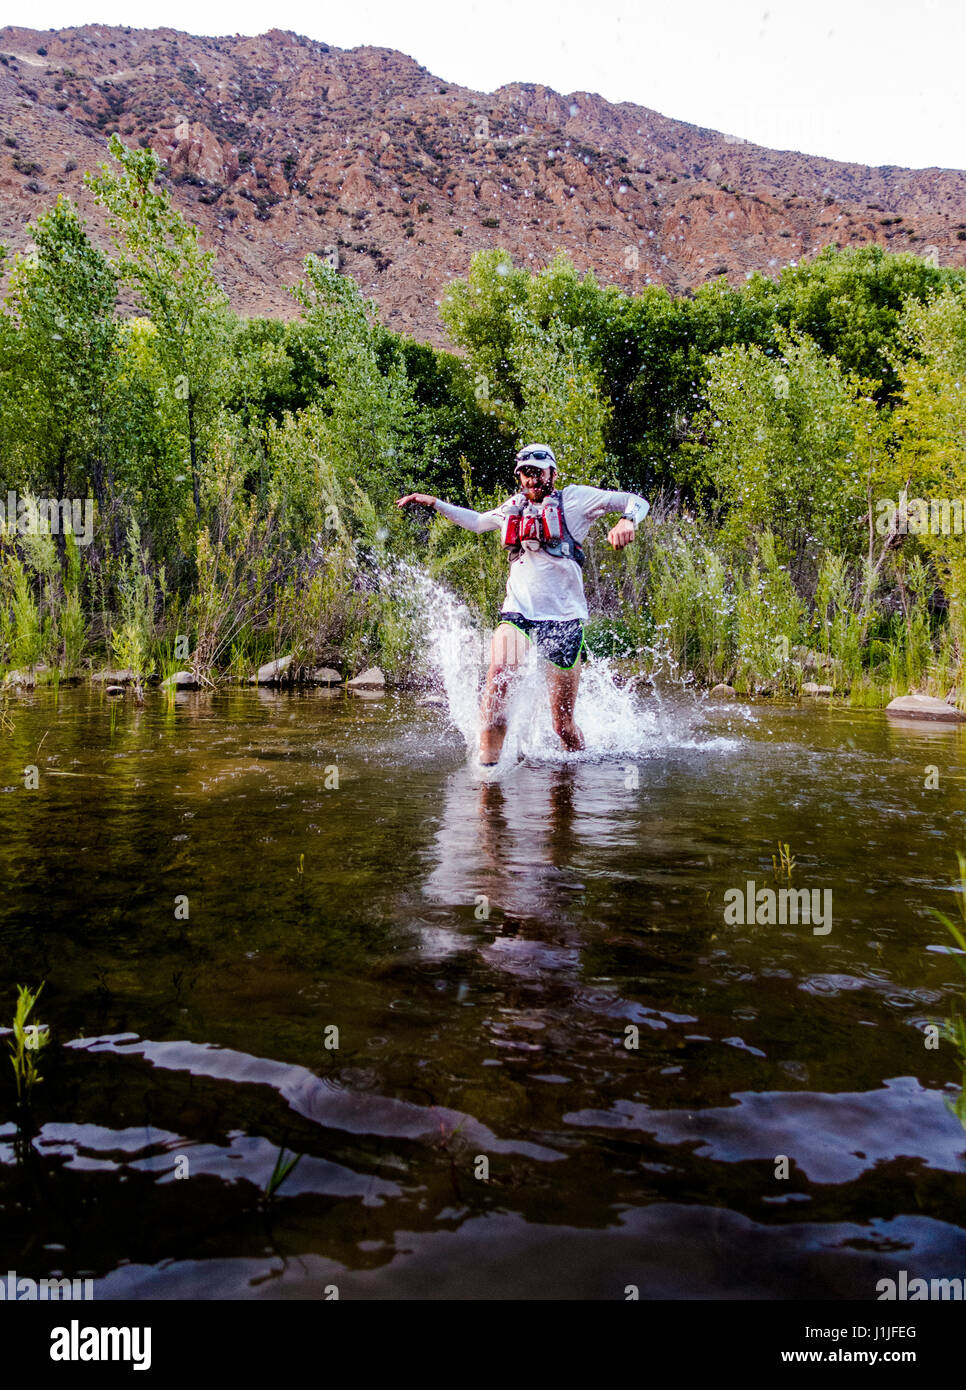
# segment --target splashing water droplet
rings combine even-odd
[[[736,739],[702,733],[703,711],[693,698],[668,701],[654,688],[641,695],[631,683],[619,687],[609,659],[595,656],[583,664],[574,718],[584,734],[586,749],[580,753],[566,753],[552,727],[544,665],[531,646],[528,661],[515,678],[507,703],[507,734],[499,767],[510,767],[520,756],[531,762],[552,763],[628,756],[654,757],[671,748],[705,748],[723,751],[740,746]],[[385,576],[394,593],[407,595],[412,618],[422,640],[425,675],[441,681],[451,721],[459,731],[469,751],[475,753],[480,736],[480,694],[489,659],[489,638],[463,602],[416,565],[398,561]]]

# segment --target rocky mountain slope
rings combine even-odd
[[[513,84],[486,95],[446,82],[397,51],[366,47],[345,51],[286,32],[218,38],[93,25],[60,31],[0,28],[0,241],[17,251],[29,244],[28,222],[66,191],[89,217],[96,240],[107,245],[102,218],[82,184],[82,172],[104,161],[109,133],[153,148],[165,159],[174,200],[218,253],[221,278],[240,314],[292,315],[297,307],[286,289],[299,278],[303,255],[337,247],[342,268],[379,304],[383,323],[440,346],[446,342],[436,309],[448,280],[466,274],[473,250],[505,246],[518,264],[541,266],[561,247],[580,269],[634,293],[655,282],[678,294],[722,273],[737,284],[753,269],[769,274],[833,241],[841,245],[873,243],[936,258],[941,265],[966,265],[966,171],[866,166],[763,148],[626,103],[615,105],[587,92],[564,96],[537,84]]]

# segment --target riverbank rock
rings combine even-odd
[[[286,678],[293,661],[292,654],[276,659],[260,667],[251,679],[251,683],[264,684],[271,684],[280,683]]]
[[[817,697],[830,697],[833,693],[833,687],[829,685],[821,685],[814,682],[806,682],[801,686],[802,694],[806,696]]]
[[[2,682],[4,688],[10,689],[31,690],[44,683],[43,678],[47,677],[52,688],[55,684],[66,685],[79,684],[84,678],[77,674],[68,674],[58,671],[51,672],[49,667],[39,664],[32,668],[13,669],[7,673]]]
[[[91,681],[99,683],[105,683],[109,685],[125,685],[137,682],[137,674],[130,668],[116,670],[104,669],[92,674]]]
[[[446,708],[448,707],[448,702],[445,696],[431,693],[423,696],[419,698],[418,702],[419,706]]]
[[[340,685],[343,679],[340,673],[332,667],[324,666],[316,668],[309,673],[307,679],[312,684],[325,686]]]
[[[32,670],[26,669],[15,669],[8,672],[3,683],[7,686],[12,686],[24,689],[29,689],[34,687],[36,683],[35,674]]]
[[[737,698],[737,691],[731,685],[724,683],[720,683],[713,686],[709,693],[710,698],[718,700],[732,700]]]
[[[953,721],[966,721],[966,714],[938,698],[915,693],[892,700],[886,708],[886,713],[890,715],[927,719]]]
[[[110,697],[115,697],[124,696],[125,692],[125,687],[120,685],[111,684],[106,687],[106,694]]]
[[[162,688],[199,689],[199,683],[195,678],[192,672],[188,671],[176,671],[162,682]]]
[[[377,667],[366,669],[347,683],[349,690],[381,690],[385,688],[386,681],[384,673]]]

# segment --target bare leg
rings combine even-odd
[[[572,668],[564,670],[548,662],[546,668],[552,721],[554,729],[568,751],[581,751],[585,746],[583,735],[573,718],[580,677],[580,667],[579,662]]]
[[[493,765],[498,762],[506,734],[506,703],[510,682],[526,656],[528,639],[520,630],[509,624],[501,623],[495,630],[491,644],[491,657],[481,704],[481,733],[479,758],[482,765]]]

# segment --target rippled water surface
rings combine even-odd
[[[591,669],[577,710],[591,745],[586,755],[558,755],[538,695],[499,774],[485,778],[467,757],[469,704],[427,708],[412,697],[244,690],[112,703],[89,689],[23,697],[0,741],[3,894],[0,915],[0,1023],[11,1023],[16,984],[47,982],[35,1015],[53,1031],[30,1115],[18,1128],[10,1068],[0,1082],[0,1263],[24,1275],[93,1276],[97,1297],[317,1297],[333,1283],[342,1297],[621,1297],[632,1283],[643,1297],[875,1298],[875,1280],[903,1268],[931,1278],[966,1274],[966,1134],[949,1108],[959,1071],[948,1043],[930,1051],[923,1028],[955,1007],[961,980],[933,908],[952,910],[956,848],[966,848],[966,733],[954,726],[892,724],[880,713],[760,705],[711,708],[690,696],[633,699]],[[795,887],[832,891],[832,927],[727,924],[725,891],[778,885],[771,860],[780,839],[792,846]],[[281,1149],[301,1157],[270,1200],[266,1194]],[[25,765],[38,766],[39,788],[24,789]]]

